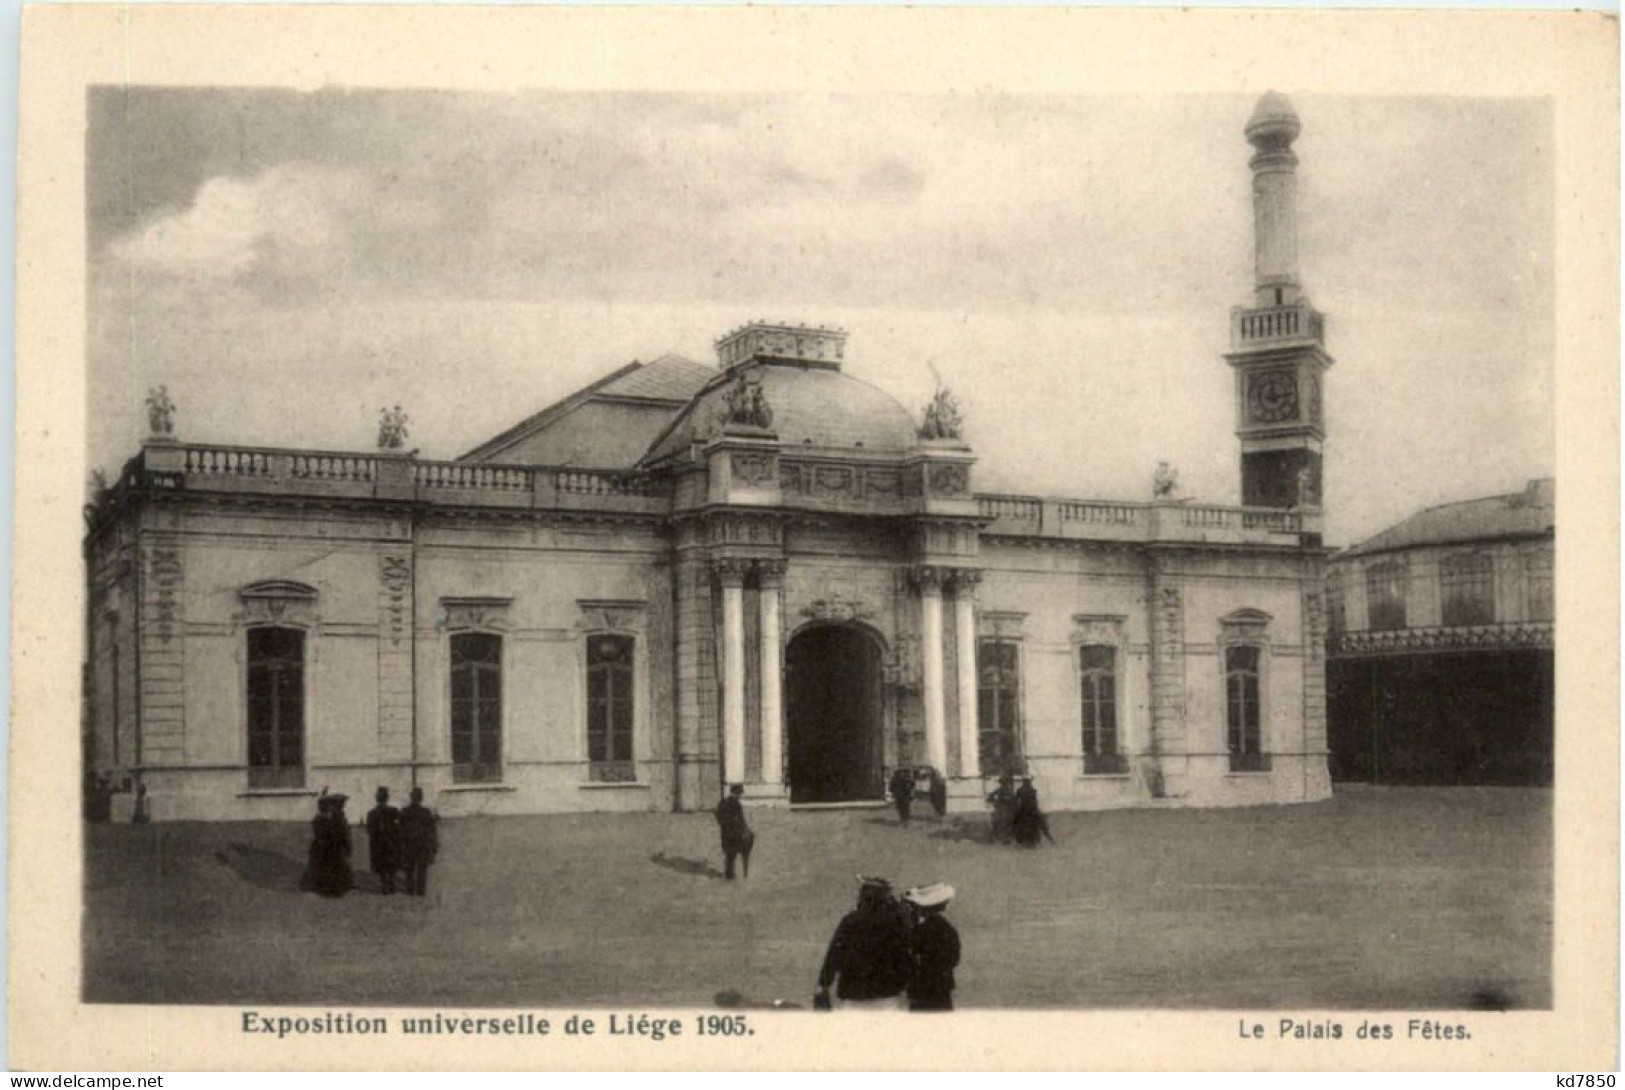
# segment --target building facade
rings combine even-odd
[[[1333,773],[1336,778],[1384,783],[1551,784],[1553,763],[1553,568],[1555,533],[1555,488],[1552,479],[1530,481],[1524,491],[1430,508],[1333,557],[1328,563],[1329,665]]]
[[[1285,803],[1327,797],[1321,468],[1324,323],[1297,283],[1294,207],[1297,119],[1283,98],[1267,95],[1251,120],[1258,275],[1251,306],[1234,311],[1231,342],[1244,507],[1187,503],[1160,483],[1149,503],[980,493],[954,399],[943,390],[918,420],[887,394],[844,373],[847,335],[835,329],[754,323],[721,338],[715,368],[672,356],[626,367],[447,463],[401,452],[386,418],[377,452],[329,452],[189,444],[175,437],[166,397],[149,404],[153,436],[87,511],[86,767],[118,786],[124,809],[139,787],[154,819],[303,818],[317,792],[421,784],[442,813],[709,809],[727,783],[743,783],[749,805],[828,805],[879,801],[891,767],[932,768],[947,780],[951,808],[976,808],[1002,772],[1031,773],[1050,808]]]

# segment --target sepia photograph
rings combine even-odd
[[[71,1003],[80,1009],[216,1008],[246,1036],[537,1036],[590,1009],[608,1037],[751,1036],[799,1013],[883,1027],[905,1012],[1254,1015],[1269,1042],[1478,1042],[1507,1014],[1557,1011],[1565,735],[1583,728],[1558,713],[1558,622],[1560,100],[1555,93],[1355,92],[1261,65],[1203,90],[947,82],[933,87],[712,81],[470,87],[457,80],[90,79],[77,92],[81,234],[54,240],[81,267],[82,411],[78,557],[52,639],[77,652],[77,744],[67,758],[80,809]],[[821,39],[778,28],[801,73]]]

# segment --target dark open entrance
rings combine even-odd
[[[873,638],[855,627],[825,625],[807,629],[793,638],[786,649],[786,713],[791,801],[795,803],[823,803],[882,799],[881,667],[879,646]]]

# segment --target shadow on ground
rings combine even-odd
[[[724,874],[708,861],[695,860],[680,857],[670,856],[663,852],[657,852],[650,856],[650,862],[678,873],[690,876],[714,879],[722,879]]]

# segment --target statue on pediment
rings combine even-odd
[[[150,388],[146,401],[151,435],[157,436],[167,436],[173,433],[173,418],[177,407],[168,394],[166,384]]]
[[[933,373],[937,380],[937,387],[931,401],[924,410],[923,421],[918,433],[920,438],[928,440],[945,439],[962,439],[963,419],[956,399],[950,388],[943,384],[933,367]]]
[[[381,408],[378,438],[378,448],[385,450],[398,450],[403,448],[408,434],[408,424],[409,418],[400,405],[396,405],[392,408]]]
[[[723,426],[743,426],[770,430],[773,422],[773,412],[766,398],[760,374],[748,375],[743,370],[735,371],[735,380],[723,396],[724,413]]]
[[[1168,461],[1159,461],[1154,472],[1153,485],[1153,498],[1157,500],[1164,500],[1171,499],[1178,487],[1178,472]]]

